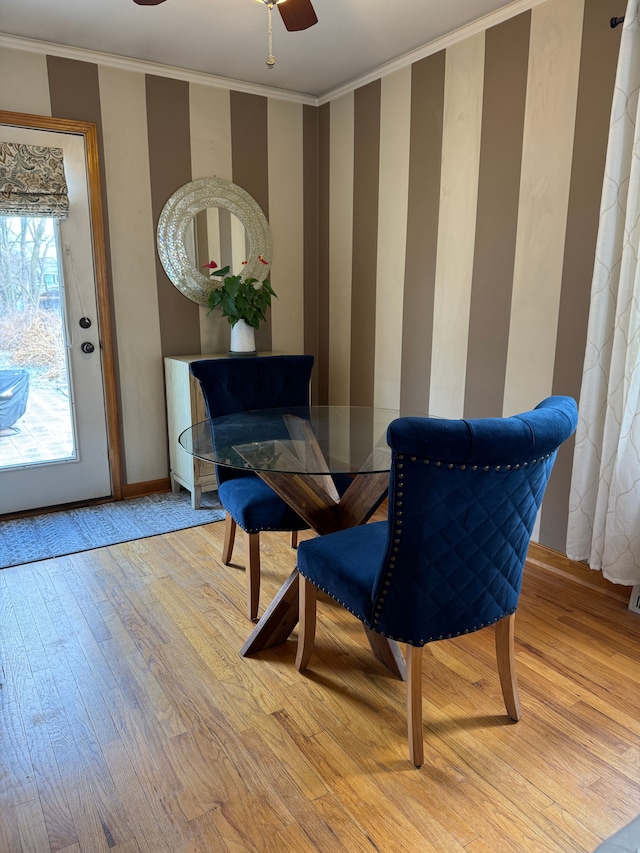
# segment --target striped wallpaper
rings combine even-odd
[[[0,46],[0,108],[94,121],[99,131],[125,461],[125,483],[136,484],[168,476],[162,356],[226,350],[229,325],[183,297],[166,278],[155,253],[155,227],[161,208],[174,190],[189,180],[214,175],[235,181],[253,195],[268,217],[273,233],[272,281],[277,294],[268,325],[258,333],[258,348],[312,352],[316,357],[313,391],[317,402],[369,404],[454,416],[499,416],[530,408],[549,393],[579,394],[599,203],[619,35],[607,22],[621,10],[618,0],[549,0],[370,82],[312,105],[309,99],[250,93],[154,70],[66,57],[52,46],[44,52]],[[536,533],[542,543],[564,552],[572,447],[561,450]]]

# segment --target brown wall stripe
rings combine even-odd
[[[113,294],[111,254],[109,231],[103,138],[98,71],[98,65],[47,55],[47,68],[52,116],[92,122],[96,125],[99,153],[99,160],[107,273],[109,293]],[[113,312],[113,300],[111,300],[112,324],[114,343],[114,359],[118,359],[115,337],[115,318]]]
[[[330,306],[329,273],[330,244],[329,237],[330,173],[330,125],[331,111],[330,104],[325,104],[318,109],[318,143],[319,147],[318,168],[318,299],[317,306],[318,352],[319,363],[316,368],[317,386],[317,399],[314,392],[314,403],[327,404],[329,391],[329,310]]]
[[[466,417],[498,417],[502,416],[515,255],[526,94],[531,13],[527,12],[486,31],[482,124],[477,213],[465,390],[464,413]]]
[[[412,65],[412,75],[408,216],[402,339],[402,372],[400,406],[406,412],[428,414],[429,402],[433,318],[441,172],[445,69],[445,52],[441,51]]]
[[[230,95],[232,162],[233,182],[247,191],[258,203],[267,219],[269,218],[268,145],[268,102],[265,97],[231,90]],[[258,350],[268,351],[272,349],[272,334],[269,314],[267,320],[256,333],[256,345]],[[274,288],[278,292],[277,282],[273,282]]]
[[[105,248],[106,274],[109,293],[112,347],[112,352],[117,398],[121,398],[121,383],[117,344],[117,333],[113,295],[113,283],[104,152],[98,68],[96,64],[47,55],[47,72],[52,116],[92,122],[96,127],[99,155],[99,163]],[[121,406],[118,406],[119,435],[124,436]],[[126,480],[126,471],[122,472]]]
[[[614,0],[586,0],[585,4],[572,165],[553,382],[553,394],[569,394],[579,400],[581,384],[591,288],[610,115],[621,32],[621,27],[609,32],[607,39],[602,38],[603,24],[619,13],[619,4]],[[571,471],[574,445],[573,438],[560,449],[546,494],[541,522],[541,541],[559,551],[565,551]]]
[[[373,406],[374,390],[376,300],[380,135],[381,81],[377,80],[356,90],[354,94],[354,164],[352,265],[350,383],[350,401],[352,405]]]
[[[169,197],[181,186],[191,180],[190,122],[189,109],[189,86],[187,82],[151,75],[145,75],[150,179],[154,235],[160,214]],[[199,306],[184,296],[171,283],[166,275],[157,255],[156,261],[161,347],[163,356],[196,353],[200,352]]]
[[[318,230],[318,109],[304,104],[302,113],[303,125],[303,234],[304,250],[303,273],[303,298],[304,352],[315,356],[312,392],[315,402],[317,401],[318,387]]]

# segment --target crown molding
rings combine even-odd
[[[167,77],[219,88],[231,89],[235,91],[315,106],[319,105],[317,97],[282,89],[274,88],[176,67],[81,48],[35,40],[0,33],[0,47],[51,55],[127,70]]]
[[[422,59],[454,45],[547,1],[548,0],[514,0],[516,1],[494,12],[490,13],[427,44],[395,59],[348,83],[319,95],[316,104],[320,106],[352,92],[361,87],[380,78],[406,67]]]
[[[341,86],[317,96],[237,80],[122,56],[36,40],[0,33],[0,46],[26,51],[49,54],[82,61],[96,63],[111,67],[168,77],[209,86],[228,89],[313,106],[320,106],[354,91],[359,88],[471,37],[547,1],[543,0],[516,0],[511,3],[429,43],[397,58]]]

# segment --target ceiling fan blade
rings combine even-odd
[[[165,0],[134,0],[134,2],[138,5],[148,5],[152,6],[154,5],[158,5],[163,2],[165,2]]]
[[[300,31],[309,28],[317,23],[318,19],[312,5],[311,0],[288,0],[278,4],[278,8],[285,26],[288,31]]]

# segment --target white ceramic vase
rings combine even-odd
[[[230,354],[235,355],[252,355],[256,353],[255,342],[255,329],[243,320],[239,319],[231,328]]]

